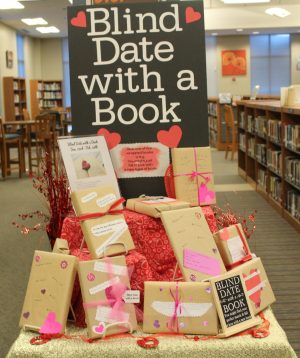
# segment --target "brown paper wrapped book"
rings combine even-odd
[[[216,276],[226,272],[223,262],[204,215],[200,207],[190,208],[164,212],[162,214],[162,220],[182,273],[185,281],[202,281],[214,276]]]
[[[206,282],[201,283],[181,282],[145,282],[144,316],[143,331],[148,333],[167,332],[174,332],[190,334],[201,334],[214,335],[218,334],[218,317],[214,302],[210,283]]]
[[[115,256],[117,257],[107,258],[101,260],[83,261],[79,263],[79,268],[78,272],[86,317],[86,321],[88,329],[88,334],[90,338],[98,338],[108,334],[112,334],[136,330],[137,325],[134,305],[131,303],[127,303],[125,296],[133,298],[136,291],[130,291],[130,284],[126,265],[125,256]]]
[[[124,253],[130,250],[134,249],[134,244],[123,214],[122,213],[122,199],[118,199],[112,187],[99,187],[72,192],[71,197],[75,211],[81,222],[81,227],[92,258],[99,258]]]
[[[126,204],[126,208],[133,211],[150,216],[156,218],[160,218],[163,211],[167,211],[185,208],[191,207],[189,203],[171,198],[165,197],[150,197],[144,196],[146,197],[142,197],[133,199],[128,199]]]
[[[246,293],[246,289],[243,278],[240,274],[232,272],[210,279],[212,290],[222,329],[221,337],[228,337],[252,327],[259,325],[261,323],[261,319],[255,317],[250,303]]]
[[[231,274],[236,273],[242,274],[245,284],[247,292],[254,314],[258,313],[265,309],[265,308],[276,301],[275,297],[271,286],[266,273],[264,267],[260,258],[255,258],[250,261],[246,262],[230,271]]]
[[[69,255],[70,252],[69,247],[68,241],[64,239],[57,238],[54,245],[52,252],[55,253],[57,253]]]
[[[214,186],[214,180],[212,166],[210,147],[197,147],[193,148],[173,148],[171,152],[172,156],[173,171],[176,197],[179,200],[188,201],[192,206],[216,204],[216,198]]]
[[[213,235],[218,248],[224,262],[226,268],[230,269],[241,264],[246,261],[251,260],[252,258],[245,234],[241,225],[242,224],[236,224],[225,228],[217,232]]]
[[[42,333],[59,333],[64,332],[70,305],[71,298],[76,271],[77,263],[76,257],[67,255],[39,251],[35,251],[25,298],[20,321],[20,327],[38,331]]]

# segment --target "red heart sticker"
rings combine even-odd
[[[259,274],[256,269],[251,269],[250,272],[249,276],[244,274],[243,273],[243,278],[244,278],[247,291],[249,295],[250,300],[254,303],[256,308],[260,307],[261,301],[261,295],[262,291],[261,284],[261,278]]]
[[[200,20],[202,16],[201,13],[194,10],[193,7],[188,7],[187,6],[185,15],[186,17],[186,23],[188,24]]]
[[[162,144],[170,148],[176,148],[179,144],[182,137],[182,131],[181,127],[177,125],[173,125],[168,131],[162,130],[158,131],[157,136],[157,140]]]
[[[77,14],[77,16],[71,19],[71,22],[72,26],[77,27],[85,28],[87,27],[87,23],[86,14],[84,11],[79,11]]]
[[[97,133],[99,135],[100,135],[104,136],[107,143],[108,149],[110,150],[117,146],[121,141],[121,136],[119,133],[115,132],[110,132],[106,129],[105,128],[101,128]]]

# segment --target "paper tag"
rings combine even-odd
[[[184,249],[184,260],[183,258],[184,263],[184,267],[212,276],[216,276],[221,274],[221,269],[219,261],[213,257],[210,257],[189,249]]]
[[[81,202],[84,203],[86,203],[96,198],[97,196],[97,192],[92,192],[90,193],[89,193],[81,198]]]
[[[182,303],[178,306],[177,311],[177,317],[200,317],[204,315],[213,307],[213,303]],[[175,307],[175,303],[170,301],[165,302],[163,301],[154,301],[152,304],[152,308],[159,313],[163,314],[165,316],[169,317],[173,316]]]
[[[99,224],[94,226],[91,228],[91,232],[94,236],[99,237],[104,235],[107,234],[119,231],[125,226],[127,227],[127,225],[124,219],[117,219],[119,220],[115,220],[107,222],[103,224]]]
[[[100,198],[96,200],[96,204],[101,208],[113,203],[114,202],[117,200],[116,195],[111,193],[106,195],[105,196]]]
[[[100,321],[98,322],[113,323],[117,322],[116,320],[111,318],[112,310],[112,308],[103,306],[98,306],[97,308],[95,320]],[[129,313],[125,312],[122,312],[122,322],[128,322],[130,317]]]
[[[140,303],[140,291],[138,290],[126,290],[122,297],[125,303]]]
[[[109,267],[109,270],[108,269],[108,265],[106,262],[96,261],[94,265],[94,271],[99,272],[108,273],[108,271],[110,271],[114,274],[116,275],[120,275],[125,276],[128,274],[127,267],[123,267],[125,266],[111,264]]]
[[[233,262],[235,262],[240,261],[245,255],[245,251],[243,243],[240,237],[241,236],[236,236],[227,240],[228,249],[230,253]]]
[[[104,282],[103,283],[93,287],[89,289],[89,293],[92,295],[96,294],[97,293],[106,289],[107,288],[120,282],[120,280],[118,276],[117,276],[112,279]]]
[[[127,231],[128,229],[127,224],[126,226],[122,226],[120,227],[122,228],[117,231],[108,239],[100,246],[97,248],[95,252],[96,252],[97,256],[99,256],[104,252],[105,248],[117,242],[119,238],[123,235],[123,233]]]
[[[153,204],[166,203],[175,202],[176,200],[176,199],[165,197],[161,198],[153,199],[146,200],[143,200],[142,203],[149,204]]]

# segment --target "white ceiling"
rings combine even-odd
[[[259,30],[262,33],[273,33],[296,32],[300,29],[300,0],[272,0],[270,3],[258,5],[225,5],[221,0],[204,0],[206,30],[208,34],[215,32],[219,34],[237,34],[236,29],[242,27],[244,30],[244,34]],[[0,22],[12,27],[30,36],[45,38],[54,37],[63,37],[67,36],[67,11],[66,9],[69,4],[68,0],[18,0],[22,2],[25,8],[21,10],[0,10]],[[21,22],[21,18],[32,18],[35,17],[43,17],[48,21],[49,25],[58,27],[62,31],[58,34],[41,34],[35,30],[35,26],[31,27],[26,25]],[[292,15],[284,19],[274,17],[264,14],[264,10],[272,6],[282,6],[290,11]]]

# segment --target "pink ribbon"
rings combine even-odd
[[[179,331],[178,318],[178,309],[180,314],[181,314],[182,310],[181,303],[179,295],[179,284],[180,283],[176,282],[175,296],[171,289],[170,288],[170,293],[173,299],[175,304],[174,307],[174,311],[172,316],[168,322],[168,326],[169,330],[178,332]]]
[[[109,305],[112,309],[110,314],[110,318],[119,322],[124,322],[124,307],[125,303],[123,299],[123,295],[127,289],[127,287],[123,282],[118,282],[113,284],[109,287],[105,289],[106,299],[104,300],[100,300],[88,303],[83,303],[85,308],[93,308],[99,306],[105,305]],[[115,278],[113,271],[111,260],[110,258],[105,258],[105,263],[106,261],[108,275],[111,282]]]

